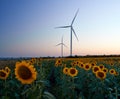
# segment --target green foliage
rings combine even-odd
[[[108,72],[105,79],[104,80],[98,79],[92,71],[93,70],[89,70],[87,71],[82,68],[75,66],[75,67],[78,71],[78,75],[74,77],[72,77],[63,73],[63,69],[65,64],[67,68],[71,67],[71,62],[73,62],[73,60],[67,60],[63,59],[62,64],[62,65],[56,67],[55,65],[56,59],[44,59],[39,63],[42,65],[38,65],[36,62],[34,65],[38,74],[37,77],[36,82],[35,80],[32,84],[26,85],[24,85],[15,78],[14,72],[14,68],[12,65],[11,70],[11,72],[9,76],[6,80],[1,80],[0,78],[0,99],[118,99],[120,95],[120,76],[118,76],[112,75]],[[105,68],[109,69],[107,70],[114,69],[119,73],[120,73],[120,65],[118,62],[118,60],[114,59],[114,63],[112,66],[106,62],[111,61],[107,59],[104,61],[97,61],[97,65],[103,64]]]

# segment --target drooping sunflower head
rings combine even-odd
[[[25,61],[20,62],[22,63],[16,64],[15,72],[16,78],[20,81],[21,81],[22,84],[31,84],[35,79],[36,81],[37,73],[34,67],[32,66],[34,65],[30,65],[30,64],[25,62]]]
[[[72,77],[77,76],[78,72],[78,70],[76,68],[72,67],[68,69],[68,74]]]
[[[92,72],[95,73],[100,70],[99,66],[95,66],[92,68]]]
[[[65,74],[69,74],[68,73],[69,68],[65,67],[63,69],[63,73]]]
[[[9,74],[4,70],[2,68],[0,71],[0,79],[6,80]]]
[[[83,68],[86,70],[90,70],[91,68],[91,64],[87,63],[85,63]]]
[[[104,71],[100,70],[95,73],[96,77],[102,80],[104,80],[106,77],[106,73]]]

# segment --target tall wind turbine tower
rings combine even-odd
[[[61,41],[62,42],[56,45],[57,46],[61,45],[61,57],[63,57],[63,46],[67,47],[63,42],[63,37],[62,35]]]
[[[72,34],[73,32],[75,36],[78,41],[78,38],[73,27],[73,24],[78,13],[79,9],[78,9],[70,25],[57,27],[55,28],[70,28],[70,56],[72,56]]]

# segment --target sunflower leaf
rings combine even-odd
[[[51,92],[44,91],[43,96],[43,98],[54,99],[56,99],[55,96],[50,93]]]

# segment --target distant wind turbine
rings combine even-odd
[[[61,41],[62,42],[56,45],[57,46],[61,45],[61,57],[63,57],[63,46],[67,47],[63,42],[63,37],[62,35]]]
[[[79,9],[78,9],[70,25],[66,26],[55,27],[58,28],[70,28],[70,56],[72,56],[72,34],[73,32],[75,36],[78,41],[78,38],[73,27],[73,24],[76,17],[78,13]]]

